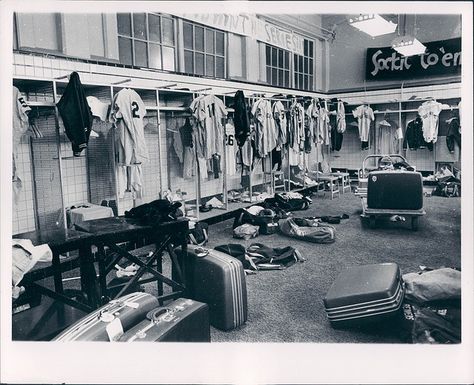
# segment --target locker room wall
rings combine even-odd
[[[390,46],[396,34],[389,34],[373,38],[366,34],[358,31],[347,22],[343,22],[345,15],[323,15],[322,19],[324,28],[330,29],[335,26],[336,36],[335,40],[329,44],[329,56],[327,68],[329,72],[329,86],[328,91],[339,92],[349,89],[360,89],[400,84],[396,81],[365,81],[366,48]],[[461,30],[460,15],[449,15],[421,14],[416,16],[416,36],[421,42],[425,42],[449,39],[461,36]],[[430,76],[432,77],[404,79],[405,85],[412,83],[427,84],[433,84],[434,80],[442,80],[447,76]],[[408,15],[407,23],[408,33],[414,30],[414,15]]]

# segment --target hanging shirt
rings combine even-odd
[[[141,163],[148,160],[148,154],[143,127],[143,119],[146,114],[146,108],[140,96],[133,89],[124,88],[115,95],[113,112],[111,116],[111,120],[115,125],[118,130],[118,135],[120,144],[119,153],[119,162],[127,165]]]
[[[330,145],[330,116],[329,112],[325,107],[319,106],[319,109],[317,109],[318,134],[318,142],[326,145]]]
[[[345,112],[344,102],[340,100],[339,99],[337,103],[336,122],[336,129],[338,133],[344,133],[346,129]]]
[[[13,132],[13,151],[15,152],[18,145],[19,145],[21,138],[25,133],[28,129],[29,125],[28,114],[27,114],[31,109],[26,102],[17,87],[13,87],[13,120],[12,124]]]
[[[255,132],[256,130],[256,147],[259,157],[264,157],[276,147],[277,143],[277,135],[275,121],[273,117],[272,108],[270,101],[265,99],[258,99],[253,106],[251,112],[255,119],[256,125]]]
[[[403,133],[400,127],[393,121],[389,120],[390,121],[384,120],[379,124],[379,134],[377,140],[377,146],[380,154],[394,154],[398,153],[399,147],[399,140],[403,139]]]
[[[314,99],[312,99],[311,102],[306,111],[306,115],[308,120],[309,130],[311,130],[314,143],[318,143],[318,129],[317,122],[318,112],[317,101]]]
[[[143,127],[143,118],[146,114],[146,108],[140,96],[133,89],[124,88],[115,95],[110,121],[114,123],[116,130],[116,159],[118,164],[117,171],[118,190],[119,197],[123,198],[125,191],[131,191],[140,194],[143,184],[141,164],[148,159],[148,154]]]
[[[91,110],[93,116],[99,117],[101,121],[106,121],[107,119],[109,108],[109,104],[105,103],[101,101],[97,98],[93,96],[87,96],[86,100]]]
[[[236,153],[238,149],[237,142],[235,136],[235,129],[234,125],[230,122],[226,123],[225,131],[226,139],[225,141],[226,145],[225,149],[226,153],[226,175],[236,175]]]
[[[354,117],[358,119],[359,136],[362,142],[369,142],[369,136],[370,128],[371,124],[375,119],[373,111],[371,107],[367,105],[359,106],[352,112]]]
[[[205,159],[211,159],[213,154],[222,154],[223,150],[223,143],[224,137],[222,119],[227,115],[227,111],[225,105],[219,98],[214,95],[205,95],[197,98],[192,102],[190,107],[192,111],[193,115],[196,120],[195,141],[197,148],[198,156],[201,156]]]
[[[443,108],[441,103],[432,100],[424,102],[418,109],[418,113],[423,121],[423,137],[426,142],[431,142],[435,143],[437,141],[438,131],[438,122],[439,114]]]
[[[281,101],[277,101],[273,104],[272,109],[273,115],[275,122],[277,133],[277,145],[280,148],[287,143],[287,125],[286,114],[285,109]]]

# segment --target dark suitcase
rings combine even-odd
[[[396,171],[376,171],[370,172],[368,177],[367,200],[367,207],[373,209],[387,209],[410,210],[418,210],[423,208],[423,186],[421,173],[410,171],[394,170]]]
[[[206,304],[188,299],[180,298],[163,307],[159,307],[149,312],[145,320],[136,325],[123,334],[118,341],[129,342],[210,342],[209,306]]]
[[[53,341],[115,341],[127,330],[143,320],[146,316],[148,312],[159,306],[157,298],[147,293],[138,292],[129,294],[111,301],[107,304],[96,310],[69,327],[53,339]]]
[[[328,319],[333,326],[351,325],[356,323],[373,322],[392,316],[398,312],[401,307],[404,296],[404,288],[399,267],[394,263],[381,263],[383,264],[364,265],[347,268],[334,281],[323,300]]]
[[[188,294],[194,300],[209,304],[210,321],[211,325],[219,329],[226,330],[233,329],[245,323],[247,319],[247,292],[245,274],[242,264],[239,260],[222,252],[193,245],[188,245],[188,254],[185,259],[186,263],[187,284]]]

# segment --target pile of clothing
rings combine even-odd
[[[461,343],[461,271],[451,268],[442,268],[433,270],[423,267],[422,271],[403,275],[403,280],[405,284],[405,299],[403,307],[404,324],[406,333],[405,337],[409,342],[416,343],[443,344]]]
[[[230,255],[236,258],[242,262],[244,269],[247,273],[253,273],[258,270],[283,270],[293,265],[298,262],[303,262],[306,260],[297,249],[290,246],[279,248],[272,248],[260,243],[253,243],[247,248],[240,244],[225,244],[215,247],[215,249]]]

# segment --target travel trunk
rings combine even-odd
[[[159,307],[149,312],[145,320],[136,325],[123,334],[118,341],[129,342],[210,342],[209,306],[206,304],[188,299],[180,298],[163,307]]]
[[[373,209],[388,209],[411,210],[418,210],[423,208],[423,193],[422,176],[420,173],[411,171],[372,171],[368,177],[367,200],[367,207]]]

